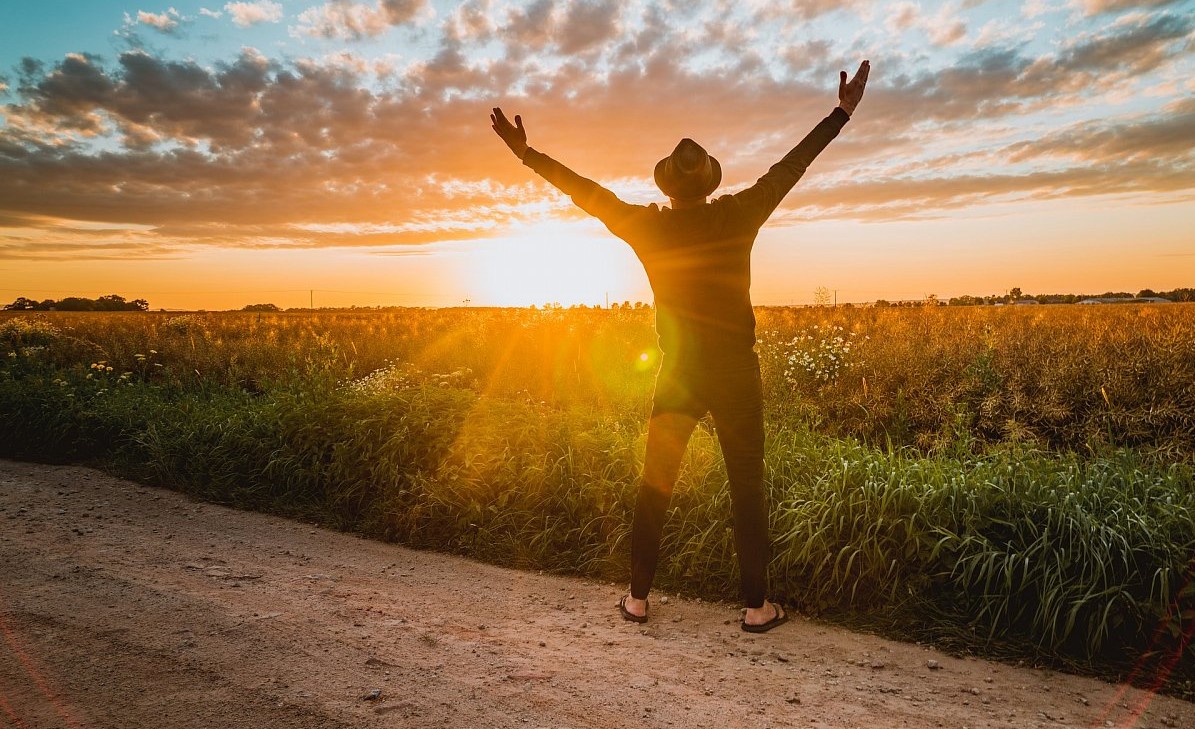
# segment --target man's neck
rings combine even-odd
[[[707,198],[703,197],[703,198],[687,200],[679,200],[674,198],[670,198],[671,204],[673,209],[676,210],[699,207],[707,203]]]

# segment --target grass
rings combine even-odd
[[[1165,685],[1188,696],[1195,686],[1195,584],[1195,470],[1189,445],[1195,330],[1189,308],[919,311],[769,310],[759,312],[768,406],[767,484],[773,504],[773,593],[808,612],[882,626],[885,631],[967,650],[1016,655]],[[627,575],[627,546],[655,362],[649,321],[642,312],[441,311],[294,315],[76,315],[0,320],[0,337],[11,353],[0,367],[0,454],[24,458],[94,462],[126,475],[223,503],[298,516],[383,539],[470,555],[498,563],[622,580]],[[690,594],[733,599],[738,588],[725,477],[713,433],[702,423],[686,458],[667,523],[659,586]]]

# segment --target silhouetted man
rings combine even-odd
[[[755,320],[750,299],[750,253],[758,231],[816,156],[837,136],[862,97],[870,64],[865,60],[848,83],[846,71],[840,73],[839,106],[749,189],[707,201],[721,180],[721,165],[693,140],[685,138],[654,169],[655,182],[671,201],[671,207],[628,205],[606,189],[529,146],[520,115],[513,126],[498,107],[491,116],[493,129],[521,160],[631,246],[644,267],[655,297],[657,331],[663,358],[657,378],[648,428],[645,464],[632,527],[630,592],[618,604],[625,620],[647,621],[648,596],[656,568],[664,519],[685,449],[698,420],[708,412],[712,415],[729,478],[735,539],[746,609],[741,627],[748,632],[764,632],[788,620],[782,606],[765,600],[770,549],[767,500],[762,481],[764,436],[759,362],[755,350]]]

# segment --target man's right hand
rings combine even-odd
[[[863,95],[870,68],[869,60],[864,60],[853,78],[848,83],[846,71],[840,71],[839,105],[848,115],[852,114]]]
[[[500,108],[494,107],[490,116],[493,128],[495,132],[511,150],[515,155],[522,159],[528,149],[527,140],[527,135],[519,115],[515,115],[515,123],[511,124]]]

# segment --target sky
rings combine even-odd
[[[853,117],[760,232],[753,254],[752,296],[756,304],[809,304],[822,286],[841,303],[990,294],[1163,290],[1195,284],[1195,0],[717,1],[503,0],[258,0],[242,1],[6,0],[0,4],[0,300],[117,294],[149,300],[152,308],[236,308],[253,302],[295,306],[599,304],[652,299],[646,279],[631,250],[520,163],[488,127],[491,106],[522,115],[532,145],[637,204],[667,203],[652,181],[653,165],[686,136],[703,144],[724,168],[722,194],[744,189],[792,147],[837,104],[838,72],[871,60],[869,87]]]

